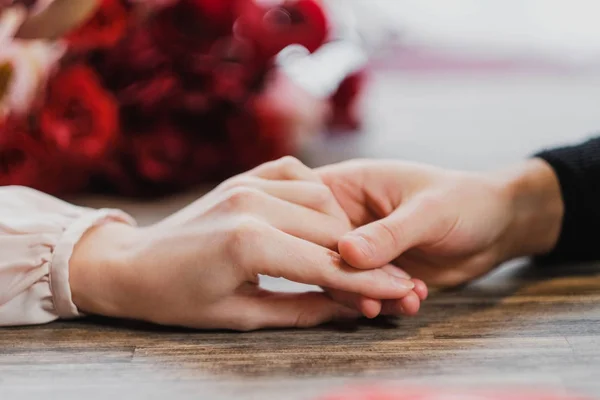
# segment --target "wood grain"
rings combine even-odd
[[[96,319],[58,323],[37,327],[4,329],[0,338],[0,394],[30,398],[47,391],[63,398],[105,398],[111,394],[136,398],[177,394],[178,398],[278,398],[303,399],[351,382],[375,380],[433,385],[490,386],[511,384],[519,386],[539,385],[561,391],[600,393],[600,268],[594,264],[572,272],[577,276],[557,274],[556,268],[546,271],[525,265],[510,267],[493,276],[457,291],[435,294],[425,305],[420,317],[389,320],[363,321],[349,325],[331,325],[309,330],[280,330],[241,334],[226,332],[200,332],[154,327],[136,323]],[[286,284],[274,280],[268,283],[273,287]]]
[[[330,390],[361,382],[387,382],[447,386],[539,386],[558,392],[578,392],[600,396],[600,264],[537,267],[516,261],[481,281],[455,291],[437,293],[425,303],[419,317],[369,321],[348,325],[332,325],[306,330],[279,330],[240,334],[228,332],[197,332],[95,318],[36,327],[0,329],[0,399],[105,399],[112,397],[132,399],[309,399]],[[366,147],[367,155],[390,156],[391,143],[396,143],[394,156],[404,157],[408,144],[412,160],[433,161],[436,136],[447,154],[437,163],[457,166],[471,155],[489,151],[484,168],[505,161],[512,145],[507,139],[486,149],[482,141],[458,152],[449,151],[448,129],[468,129],[464,122],[477,105],[464,99],[465,84],[482,96],[476,104],[488,104],[473,119],[472,130],[459,136],[482,134],[478,120],[500,120],[500,112],[489,105],[499,103],[501,94],[507,104],[519,99],[507,96],[506,80],[498,84],[467,81],[447,83],[437,90],[428,80],[399,82],[393,78],[376,83],[373,95],[383,110],[370,110],[371,116],[394,112],[411,120],[423,135],[419,154],[418,137],[396,138],[403,123],[395,124],[388,118],[364,134],[376,143]],[[514,87],[542,88],[539,100],[550,119],[556,112],[569,121],[600,120],[597,108],[600,98],[593,85],[581,85],[579,80],[559,84],[550,78],[546,83],[539,77],[527,82],[514,80]],[[201,195],[201,191],[180,197],[145,204],[111,199],[77,199],[85,205],[122,207],[147,225]],[[510,122],[522,132],[505,131],[507,136],[521,136],[526,125],[533,129],[551,128],[548,121],[535,120],[536,109]],[[314,165],[356,155],[350,144],[352,138],[342,144],[333,138],[340,153],[331,152],[326,159],[313,152]],[[545,139],[534,135],[519,148],[524,154],[544,144],[565,139],[556,132]],[[568,104],[556,99],[577,89],[581,99],[598,98],[586,115],[583,103]],[[427,131],[432,109],[439,114],[438,133]],[[267,287],[293,290],[289,282],[268,278]],[[458,100],[446,111],[439,100],[451,98],[453,93]],[[548,87],[558,93],[557,98],[547,99]],[[496,126],[489,135],[501,135]],[[458,123],[452,126],[451,112]],[[397,90],[401,82],[407,90]]]

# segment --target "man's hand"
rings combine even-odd
[[[323,180],[331,189],[353,224],[359,228],[343,237],[339,243],[339,251],[346,262],[357,268],[373,268],[391,263],[434,286],[455,286],[480,277],[502,262],[515,257],[545,253],[552,249],[558,238],[562,221],[563,207],[558,181],[552,169],[543,161],[531,160],[513,169],[483,174],[452,171],[419,164],[396,161],[357,160],[321,168],[318,172]]]

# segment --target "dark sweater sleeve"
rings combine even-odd
[[[540,258],[542,262],[581,261],[600,260],[600,238],[598,234],[600,230],[600,136],[577,145],[553,149],[540,152],[536,156],[546,161],[554,170],[558,177],[565,208],[565,212],[559,240],[552,252]]]

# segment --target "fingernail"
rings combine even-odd
[[[374,254],[374,250],[372,244],[365,238],[359,234],[352,233],[348,235],[348,236],[355,245],[363,254],[367,259],[371,259]]]
[[[393,277],[393,280],[396,286],[401,289],[406,290],[410,290],[414,289],[415,285],[412,281],[405,279],[401,278]]]
[[[401,278],[407,279],[411,279],[411,276],[404,271],[397,267],[393,266],[391,267],[393,268],[389,268],[387,271],[394,276]]]

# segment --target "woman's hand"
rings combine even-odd
[[[315,285],[377,299],[401,299],[413,290],[414,282],[381,269],[360,270],[349,267],[334,250],[339,239],[350,229],[350,225],[328,188],[314,179],[313,172],[294,159],[284,158],[227,181],[215,190],[186,208],[155,225],[145,228],[134,228],[117,224],[103,225],[89,232],[78,244],[71,260],[70,279],[74,302],[82,312],[124,318],[138,319],[161,324],[203,328],[224,328],[244,331],[272,327],[308,327],[341,317],[357,317],[358,313],[334,301],[325,293],[286,294],[269,292],[259,288],[258,274],[285,278],[297,282]]]
[[[452,286],[465,283],[486,273],[502,262],[512,258],[546,253],[553,248],[558,238],[562,221],[563,205],[558,181],[551,167],[541,160],[532,160],[512,169],[483,174],[446,170],[424,165],[395,161],[357,161],[320,168],[319,173],[325,183],[329,186],[357,229],[340,240],[339,251],[345,261],[356,268],[371,268],[391,263],[434,286]]]

